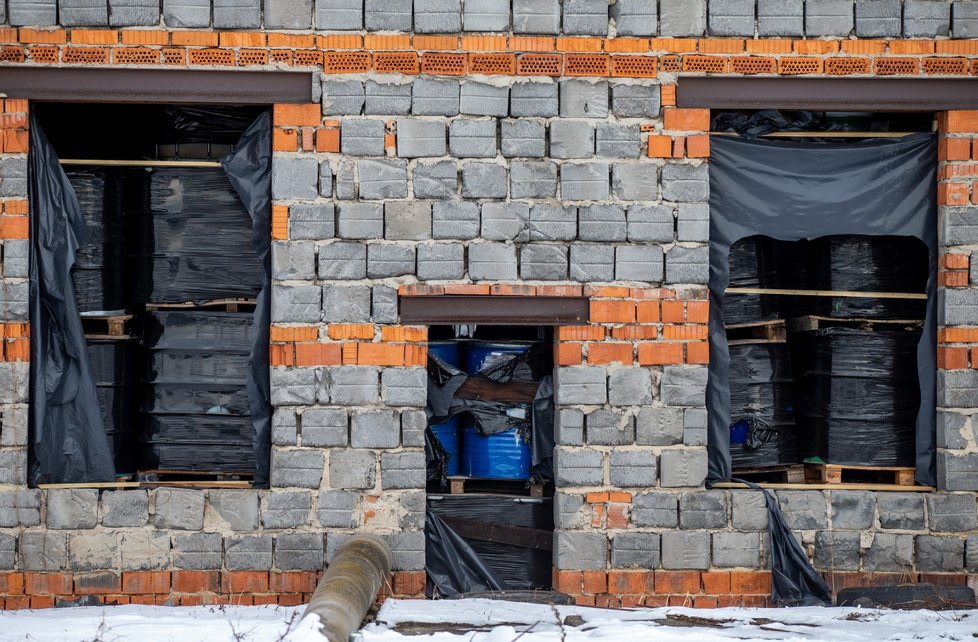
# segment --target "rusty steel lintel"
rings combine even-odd
[[[978,83],[975,79],[815,78],[730,78],[680,77],[677,87],[677,106],[684,108],[742,109],[795,109],[825,111],[880,111],[889,112],[912,111],[939,111],[953,109],[978,109]]]
[[[235,104],[312,103],[312,75],[308,72],[277,72],[153,69],[0,67],[0,91],[9,97],[40,101],[67,102]]]
[[[442,296],[406,296],[400,298],[400,320],[405,324],[445,325],[450,324],[514,325],[562,325],[588,323],[589,309],[588,299],[583,297],[446,295]]]

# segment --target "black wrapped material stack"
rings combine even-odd
[[[777,287],[773,239],[761,236],[754,236],[742,239],[732,246],[729,254],[730,278],[729,287],[772,288]],[[724,323],[728,325],[753,322],[778,318],[778,304],[777,297],[769,295],[745,294],[729,294],[724,296],[723,307]]]
[[[134,251],[131,255],[135,274],[140,275],[135,295],[142,300],[153,303],[174,303],[230,298],[255,298],[260,291],[262,282],[262,267],[251,242],[253,222],[222,169],[157,169],[151,175],[149,187],[150,215],[143,218],[143,227],[137,233]]]
[[[247,390],[248,362],[255,337],[252,314],[197,310],[157,312],[147,314],[146,344],[149,351],[144,402],[143,442],[140,449],[141,467],[147,469],[249,472],[255,465],[250,414]]]
[[[818,457],[826,463],[835,464],[889,466],[913,466],[915,454],[915,427],[920,401],[916,354],[920,331],[887,332],[835,327],[789,335],[792,362],[795,374],[799,450],[802,458]]]
[[[924,293],[929,272],[927,247],[921,242],[911,237],[829,236],[813,241],[816,266],[814,288],[824,290],[917,293]],[[896,319],[924,319],[927,301],[921,299],[898,299],[819,297],[816,314],[821,316]]]
[[[89,241],[79,248],[71,274],[80,313],[117,312],[124,310],[126,303],[124,278],[125,232],[123,212],[119,206],[121,198],[121,187],[117,172],[109,168],[89,168],[70,171],[67,176],[77,196],[89,233]]]
[[[792,464],[799,462],[796,440],[796,428],[793,414],[794,402],[792,374],[787,345],[783,342],[735,344],[729,346],[730,362],[729,382],[730,390],[731,424],[745,419],[749,425],[747,443],[730,445],[732,464],[736,467],[753,467]]]
[[[87,348],[95,379],[97,394],[105,428],[112,444],[115,463],[117,473],[130,473],[134,471],[133,451],[137,440],[139,425],[139,399],[143,370],[140,346],[135,339],[120,340],[87,340]]]
[[[500,495],[440,495],[428,497],[428,510],[445,520],[449,527],[453,526],[453,519],[462,521],[470,530],[485,533],[485,538],[477,539],[462,535],[464,539],[505,586],[507,590],[551,589],[552,581],[553,554],[551,550],[536,548],[526,543],[522,546],[501,541],[485,541],[492,537],[489,526],[493,524],[513,526],[536,530],[541,537],[549,537],[554,528],[552,498],[535,498]],[[439,557],[453,564],[450,551],[439,551]],[[504,534],[495,536],[500,540],[509,539]]]

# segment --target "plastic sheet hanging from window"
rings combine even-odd
[[[926,318],[916,349],[919,401],[914,424],[916,478],[920,483],[932,485],[936,479],[935,459],[936,267],[937,260],[936,183],[936,136],[928,132],[904,137],[846,142],[801,142],[786,140],[749,140],[733,137],[712,137],[710,166],[710,358],[707,400],[709,411],[709,482],[716,482],[731,477],[730,441],[731,410],[730,383],[731,358],[724,326],[724,293],[730,283],[729,254],[731,246],[741,239],[762,234],[781,241],[795,241],[837,235],[914,237],[929,249]]]

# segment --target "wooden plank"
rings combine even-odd
[[[204,489],[250,489],[252,486],[250,481],[240,480],[242,481],[165,481],[151,482],[149,481],[139,482],[139,488],[151,488],[166,487],[181,488]]]
[[[767,320],[750,322],[746,322],[730,324],[725,324],[724,326],[727,330],[743,328],[750,328],[764,326],[772,326],[782,324],[786,321],[783,319],[773,319],[771,320]]]
[[[872,329],[875,325],[884,328],[894,328],[908,327],[919,328],[923,326],[923,319],[902,319],[898,320],[886,319],[876,319],[857,317],[844,318],[809,315],[790,319],[787,326],[793,331],[813,331],[825,327],[856,327],[864,329]]]
[[[211,168],[222,168],[221,163],[216,161],[199,161],[133,160],[89,159],[60,159],[60,165],[118,166],[123,167],[158,167]]]
[[[553,532],[494,522],[438,515],[444,522],[461,537],[481,541],[497,543],[538,550],[552,550]]]
[[[725,292],[729,294],[759,294],[801,296],[838,297],[843,298],[864,298],[897,299],[927,300],[927,293],[921,293],[876,292],[872,291],[861,292],[857,291],[814,290],[792,289],[760,288],[744,287],[728,288]]]
[[[107,489],[128,488],[139,488],[140,482],[127,481],[125,482],[73,483],[59,483],[39,484],[37,488],[44,489],[96,489],[103,488]]]
[[[787,464],[783,465],[760,466],[743,468],[733,468],[732,477],[745,479],[748,481],[771,481],[781,483],[805,483],[805,467],[801,464]]]
[[[871,483],[889,483],[895,486],[903,487],[914,486],[915,469],[911,467],[897,467],[807,463],[805,465],[806,479],[813,482],[834,485],[842,484],[844,479],[851,481],[855,478],[859,484],[872,478]]]
[[[778,339],[735,339],[727,341],[728,346],[757,344],[781,344],[786,343],[786,338],[780,338]]]
[[[539,382],[514,382],[502,384],[483,376],[474,375],[467,378],[465,382],[456,392],[456,397],[470,399],[525,403],[529,403],[533,401],[539,386]]]
[[[859,490],[893,492],[936,492],[936,487],[919,485],[909,486],[899,486],[887,484],[859,483],[826,484],[812,483],[759,483],[758,485],[768,489],[799,490]],[[750,488],[745,484],[734,482],[717,482],[711,486],[712,488],[731,489],[737,489]]]

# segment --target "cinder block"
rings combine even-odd
[[[875,533],[870,547],[864,552],[863,561],[863,568],[870,571],[909,572],[913,568],[914,554],[913,536],[908,534]]]
[[[271,245],[272,259],[272,278],[278,280],[311,280],[315,278],[316,266],[315,244],[311,242],[289,242],[273,241]]]
[[[311,494],[307,492],[276,492],[263,497],[261,503],[261,522],[264,527],[273,529],[284,528],[294,528],[308,525],[311,506]],[[322,475],[322,459],[320,453],[314,453],[320,456],[319,460],[320,464],[319,474]],[[273,478],[275,472],[273,464]]]
[[[513,32],[518,33],[556,34],[560,33],[560,24],[561,12],[559,0],[513,0],[512,10],[513,24]]]
[[[562,405],[604,405],[607,401],[607,388],[606,383],[607,371],[604,367],[584,366],[556,368],[554,376],[555,396],[555,403]]]
[[[351,445],[355,448],[375,448],[382,449],[396,448],[400,443],[400,420],[393,410],[387,409],[356,411],[351,414]]]
[[[329,401],[333,404],[347,406],[357,406],[373,404],[380,400],[378,375],[378,371],[375,367],[359,366],[344,366],[332,370],[332,377]]]
[[[451,122],[449,130],[449,147],[451,155],[458,158],[488,158],[495,157],[497,152],[496,135],[496,120],[455,119]]]
[[[143,526],[148,523],[148,498],[146,490],[121,490],[117,491],[105,491],[102,496],[102,525],[108,527],[120,527]],[[2,506],[2,496],[0,496],[0,506]],[[25,513],[31,509],[25,507]],[[22,514],[22,519],[26,515]]]
[[[818,531],[815,536],[814,553],[814,568],[838,570],[858,570],[860,558],[860,532],[833,530],[831,531]]]
[[[258,29],[261,25],[261,0],[213,0],[213,25],[215,29]]]
[[[978,207],[952,207],[940,206],[938,210],[938,228],[940,243],[944,245],[962,245],[978,243]]]
[[[704,570],[710,567],[711,535],[708,531],[664,531],[661,536],[661,544],[662,568],[667,569],[687,569]]]
[[[860,491],[833,491],[831,495],[832,527],[837,530],[869,530],[874,522],[876,506],[876,495],[868,492]]]
[[[791,530],[807,530],[826,529],[828,525],[826,500],[821,491],[777,491],[776,494],[786,522]]]
[[[178,489],[161,488],[156,490],[155,519],[154,523],[157,529],[199,530],[203,529],[203,521],[205,493],[201,491]]]
[[[753,37],[755,30],[755,0],[709,0],[709,34],[717,36],[730,36]]]
[[[90,489],[52,489],[47,492],[47,511],[46,526],[51,529],[90,529],[95,527],[97,520],[98,498],[98,491]]]
[[[431,238],[432,216],[430,203],[407,201],[409,202],[386,202],[385,207],[385,227],[384,238],[391,240],[425,240]]]
[[[368,31],[395,31],[408,32],[412,31],[413,15],[413,0],[365,0],[365,26]]]
[[[146,26],[158,26],[160,22],[160,5],[158,0],[108,0],[109,12],[109,25],[115,27]],[[10,12],[11,24],[20,24],[14,20],[14,1],[10,2]],[[32,24],[55,24],[44,22],[33,22]]]
[[[651,376],[648,369],[636,367],[628,367],[614,370],[609,373],[608,387],[609,403],[613,406],[632,406],[652,403],[653,398]]]
[[[660,563],[660,535],[655,533],[620,532],[615,534],[611,542],[611,567],[623,569],[653,569],[658,567]]]
[[[613,486],[620,488],[640,488],[655,487],[657,478],[657,458],[655,454],[646,450],[634,451],[613,450],[610,455],[610,481]]]
[[[501,152],[504,157],[542,158],[546,153],[546,135],[544,123],[540,121],[515,119],[501,121]]]
[[[374,239],[382,237],[384,223],[383,208],[382,204],[362,203],[340,203],[336,209],[336,230],[338,238],[349,239]]]
[[[510,194],[512,198],[552,198],[556,196],[557,188],[557,164],[550,161],[544,160],[540,161],[513,161],[510,168]],[[528,211],[530,206],[526,206]]]
[[[584,504],[584,498],[580,495],[574,495],[558,491],[554,497],[554,506],[555,526],[560,529],[578,529],[582,527],[584,523],[584,518],[582,508]]]
[[[462,197],[467,198],[506,198],[508,189],[507,170],[504,165],[488,162],[468,162],[462,166]]]
[[[385,536],[386,541],[394,553],[392,569],[396,571],[408,571],[423,570],[425,561],[425,532],[402,532]]]
[[[681,444],[683,439],[683,411],[679,408],[664,408],[649,406],[643,406],[637,415],[636,420],[636,444],[641,445],[664,446]]]
[[[598,123],[596,130],[596,154],[600,157],[627,158],[638,158],[641,145],[641,133],[638,125],[633,125],[617,123]]]
[[[364,118],[347,118],[341,120],[341,150],[344,155],[353,156],[384,156],[385,124],[383,120]],[[401,121],[398,121],[398,141],[400,144],[401,132]],[[339,196],[339,185],[337,189]]]
[[[530,240],[564,241],[577,239],[577,208],[572,206],[538,205],[532,205],[530,212]]]
[[[315,0],[315,17],[316,29],[337,31],[348,30],[361,30],[363,26],[364,0]]]
[[[122,570],[126,571],[137,570],[153,570],[169,568],[170,562],[169,555],[171,547],[171,538],[168,532],[124,531],[119,546]]]
[[[339,161],[336,165],[336,198],[343,200],[352,200],[356,198],[357,192],[356,166],[353,161],[344,159]]]
[[[612,193],[621,200],[644,201],[655,201],[658,197],[658,167],[650,163],[615,163],[612,167]],[[669,231],[668,240],[672,240],[672,213],[669,209]],[[654,212],[662,206],[648,206],[643,209]],[[629,228],[633,227],[629,221]]]
[[[322,452],[315,450],[308,449],[300,450],[287,450],[273,447],[271,461],[271,485],[275,488],[293,487],[306,488],[318,488],[322,479],[324,465]]]
[[[363,243],[334,242],[327,245],[320,246],[319,253],[319,266],[318,273],[321,278],[329,280],[354,280],[366,278],[366,268],[367,264],[366,247]]]
[[[374,487],[376,460],[375,456],[371,451],[356,449],[332,450],[329,456],[329,484],[331,488],[350,489],[368,489]]]
[[[472,202],[462,202],[440,201],[433,204],[432,236],[436,239],[456,239],[467,240],[477,238],[480,231],[480,209],[478,203]]]
[[[63,26],[100,26],[104,27],[108,25],[108,5],[107,0],[59,0],[58,4],[59,14],[59,23]],[[191,25],[176,24],[173,26],[209,26],[210,10],[206,0],[204,0],[207,5],[206,23],[202,25],[197,24]],[[177,12],[184,14],[190,14],[191,5],[201,0],[182,0],[187,6],[187,11]],[[168,4],[172,7],[174,3],[172,1],[164,0],[164,13],[166,13]],[[171,21],[166,19],[167,26],[171,26]]]
[[[609,111],[608,81],[593,81],[572,79],[560,81],[560,102],[559,115],[563,118],[607,118]]]
[[[615,83],[611,85],[611,111],[618,118],[655,118],[659,116],[660,108],[660,90],[659,85],[631,85]],[[615,4],[620,5],[622,0]]]
[[[274,409],[272,417],[271,442],[275,445],[286,446],[294,446],[298,445],[298,430],[296,412],[294,408],[288,407]]]
[[[464,245],[457,243],[439,243],[435,244],[420,244],[417,249],[417,277],[423,281],[432,280],[458,280],[463,278],[465,272]]]
[[[363,83],[358,80],[336,79],[325,79],[322,84],[322,92],[321,101],[324,115],[359,115],[364,108],[365,100],[365,92]]]
[[[849,35],[853,29],[854,15],[853,0],[805,0],[805,32],[808,37],[822,37],[829,36],[844,37]]]
[[[425,431],[427,427],[427,418],[424,410],[401,410],[401,438],[403,447],[425,447]]]
[[[308,29],[312,26],[313,0],[264,0],[264,28],[269,29]]]
[[[635,439],[634,424],[633,417],[624,413],[619,409],[599,408],[586,415],[586,429],[585,440],[588,445],[621,446],[634,444]]]
[[[301,443],[302,447],[323,448],[344,447],[348,446],[348,430],[349,418],[346,409],[340,408],[308,408],[301,414]]]
[[[322,569],[324,562],[324,539],[319,533],[290,533],[278,535],[275,540],[274,547],[273,561],[275,568],[283,571],[296,570],[312,571]]]
[[[481,238],[494,241],[517,240],[528,240],[529,205],[517,202],[494,203],[488,202],[483,204],[481,219],[482,223]]]
[[[0,159],[0,196],[11,198],[22,198],[27,197],[27,163],[26,156],[18,156],[20,155]]]
[[[776,36],[804,36],[804,0],[757,0],[757,11],[758,33],[761,37]]]
[[[57,532],[33,532],[29,531],[19,534],[18,563],[18,568],[25,571],[57,571],[67,568],[67,534]]]
[[[919,572],[937,572],[942,573],[961,572],[964,567],[964,549],[965,541],[957,537],[946,537],[927,535],[919,535],[915,536],[916,565]]]
[[[457,33],[462,30],[461,13],[461,0],[414,0],[414,28],[417,33],[435,33],[439,34],[452,33]]]
[[[381,323],[392,324],[397,323],[399,319],[398,312],[398,304],[397,289],[391,287],[379,285],[375,285],[372,289],[372,313],[371,320],[376,323]]]
[[[666,252],[666,269],[665,282],[670,284],[681,283],[688,283],[707,284],[709,278],[708,247],[691,248],[676,246]]]
[[[407,161],[402,159],[366,160],[357,161],[360,181],[360,199],[376,199],[405,198],[407,194]]]
[[[570,253],[570,271],[571,279],[577,281],[585,283],[594,282],[609,282],[614,280],[614,259],[615,247],[608,245],[584,245],[576,244],[571,246]]]
[[[899,37],[901,33],[902,5],[899,0],[858,0],[855,5],[855,32],[857,36],[867,38]]]
[[[364,323],[370,320],[370,286],[360,286],[330,285],[323,285],[322,293],[323,307],[323,320],[332,323]]]
[[[707,380],[707,368],[695,366],[665,366],[663,370],[660,388],[660,399],[664,404],[672,406],[690,406],[701,407],[705,405],[705,391]]]
[[[883,493],[878,495],[876,501],[879,513],[880,524],[883,529],[922,530],[926,528],[926,521],[924,509],[924,497],[917,493]]]
[[[607,35],[609,16],[607,0],[564,0],[563,9],[563,33],[571,35],[586,35],[603,36]]]
[[[15,447],[26,447],[28,444],[28,433],[29,415],[27,406],[6,406],[3,410],[0,422],[0,446]]]
[[[904,3],[903,24],[903,35],[908,38],[924,38],[945,37],[949,35],[950,25],[951,3],[940,0],[908,0]]]
[[[554,432],[556,444],[564,446],[581,446],[584,442],[584,414],[580,409],[572,408],[562,408],[557,411],[554,423]],[[523,251],[536,246],[524,246]]]
[[[664,275],[664,257],[661,247],[648,245],[640,246],[617,246],[616,251],[616,261],[615,274],[617,280],[628,281],[640,281],[650,283],[661,283]]]
[[[628,241],[647,241],[670,242],[674,239],[674,219],[672,207],[664,205],[630,205],[627,212]],[[629,174],[626,170],[622,175],[622,181]],[[617,164],[614,169],[617,173]]]
[[[68,543],[68,567],[76,572],[83,571],[104,571],[104,569],[115,569],[119,567],[121,560],[119,553],[119,539],[117,533],[86,532],[69,534]],[[7,566],[0,564],[0,568],[5,568],[13,569],[14,556],[12,548],[10,552],[11,565]],[[0,562],[4,558],[3,539],[0,537]]]
[[[255,536],[250,534],[242,536],[229,536],[224,538],[225,560],[225,566],[227,570],[267,570],[272,568],[273,540],[270,535]]]
[[[558,85],[553,81],[549,79],[545,81],[529,80],[519,81],[513,84],[510,90],[510,116],[515,117],[554,117],[558,115]]]
[[[426,481],[426,474],[425,453],[419,449],[415,451],[387,452],[381,453],[381,483],[383,489],[424,489]]]
[[[5,239],[2,244],[3,261],[0,267],[0,276],[10,279],[21,278],[28,278],[29,274],[29,241],[22,239]],[[978,261],[974,264],[978,269]]]
[[[957,491],[962,490],[978,490],[978,478],[973,472],[978,469],[978,456],[971,454],[959,455],[950,451],[939,451],[937,455],[937,474],[938,486],[947,490]]]
[[[607,205],[594,205],[582,206],[578,208],[578,235],[581,240],[592,241],[625,241],[627,234],[627,227],[624,207],[618,205],[611,204]]]
[[[937,370],[937,401],[939,406],[954,408],[969,408],[978,406],[978,371],[972,370]]]
[[[23,448],[5,449],[0,450],[0,484],[22,486],[27,484],[27,451]]]
[[[705,203],[680,203],[677,207],[677,240],[681,242],[701,242],[705,243],[709,241],[709,205]]]
[[[697,166],[681,164],[666,164],[662,169],[662,196],[664,200],[674,202],[705,202],[709,200],[709,177],[707,164],[703,163]]]
[[[7,13],[11,26],[52,26],[57,24],[57,13],[58,9],[56,0],[10,0]],[[157,21],[160,15],[157,10]]]
[[[605,569],[607,564],[608,548],[607,536],[603,533],[573,532],[566,532],[557,531],[555,535],[554,566],[560,569],[588,570],[593,569]]]
[[[751,530],[766,530],[768,523],[768,511],[764,495],[754,490],[747,491],[731,491],[732,516],[731,523],[733,528],[740,531]]]
[[[706,29],[707,4],[706,0],[659,0],[659,32],[661,36],[671,36],[686,37],[703,35]]]
[[[726,498],[724,492],[715,490],[689,493],[683,493],[679,500],[679,524],[681,529],[694,529],[725,528],[727,524],[727,511]]]
[[[928,513],[930,520],[929,524],[931,532],[965,532],[978,528],[978,510],[976,510],[976,502],[974,494],[957,494],[941,493],[927,496]]]
[[[550,157],[556,159],[583,158],[593,157],[595,149],[595,133],[594,128],[588,121],[556,120],[550,123]]]
[[[252,492],[243,490],[212,490],[208,496],[208,506],[224,522],[234,531],[249,531],[258,529],[259,517],[259,497]]]
[[[432,163],[419,163],[414,166],[412,179],[415,198],[450,199],[457,195],[458,187],[458,170],[455,161],[443,161]]]
[[[397,152],[398,156],[404,158],[431,157],[444,156],[446,152],[445,122],[429,121],[414,119],[398,119]]]
[[[515,246],[499,243],[477,243],[469,246],[469,277],[473,280],[515,280],[517,276],[517,260]]]
[[[196,570],[221,569],[223,565],[223,539],[221,533],[190,533],[174,536],[173,541],[173,556],[174,566],[181,569]]]
[[[305,240],[324,240],[332,238],[335,234],[335,209],[333,203],[298,203],[289,207],[289,238],[296,241]],[[321,177],[320,185],[324,184]]]
[[[664,492],[647,492],[634,495],[631,512],[631,520],[634,525],[640,527],[667,528],[675,528],[678,524],[678,496],[672,493]]]
[[[716,532],[712,536],[712,551],[713,565],[720,568],[757,568],[760,562],[760,538],[758,533]]]
[[[507,117],[509,109],[509,88],[505,86],[499,86],[471,81],[467,81],[461,85],[459,104],[459,110],[460,114],[486,116]]]
[[[320,524],[326,528],[356,528],[358,524],[357,515],[357,506],[359,502],[359,493],[339,490],[323,491],[319,494],[317,506],[317,514]]]
[[[312,368],[272,368],[270,372],[271,386],[271,399],[273,406],[313,404],[316,400],[317,393],[320,383],[317,370]]]
[[[376,279],[408,275],[413,275],[415,271],[416,259],[415,246],[406,244],[388,244],[372,244],[368,246],[367,259],[367,276],[372,279]]]
[[[652,36],[657,35],[657,24],[658,20],[656,0],[617,0],[611,7],[611,15],[616,20],[617,34],[621,36]]]
[[[28,363],[19,362],[7,363],[0,362],[0,403],[8,404],[27,403],[29,387],[28,383],[30,367]]]
[[[510,5],[509,0],[466,0],[463,9],[463,30],[487,32],[498,31],[508,31],[510,22]]]
[[[379,82],[368,78],[365,89],[365,105],[364,110],[366,115],[405,115],[410,113],[412,101],[412,83]]]
[[[571,201],[594,200],[604,200],[608,198],[610,193],[609,178],[609,164],[604,162],[574,164],[566,163],[560,167],[560,177],[561,199]]]
[[[706,450],[702,448],[674,450],[664,450],[661,454],[661,461],[660,474],[662,487],[691,487],[700,486],[704,483],[707,473],[707,461]]]
[[[952,36],[957,39],[972,39],[978,37],[978,2],[971,0],[957,0],[953,5]]]
[[[412,101],[412,113],[416,115],[439,116],[454,116],[459,114],[460,102],[460,86],[458,80],[419,78],[413,82]]]

